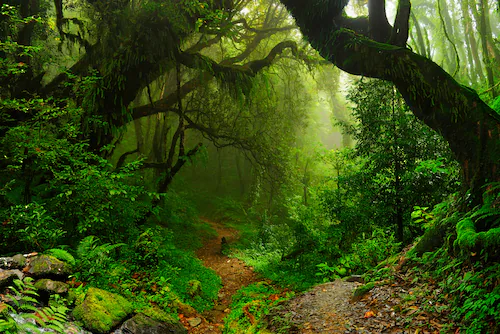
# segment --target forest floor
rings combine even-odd
[[[281,304],[267,316],[268,328],[281,333],[340,333],[344,334],[359,333],[406,333],[411,334],[440,333],[444,332],[459,333],[455,326],[446,323],[447,313],[440,303],[436,302],[440,289],[432,284],[421,285],[409,274],[393,271],[393,279],[384,282],[380,282],[363,296],[353,300],[353,291],[363,284],[342,280],[321,284]],[[222,333],[224,324],[223,319],[230,311],[231,298],[241,288],[253,283],[265,280],[242,261],[223,255],[221,241],[223,236],[228,243],[236,242],[239,234],[237,230],[227,227],[222,224],[204,220],[216,230],[217,236],[207,240],[202,248],[197,251],[197,255],[207,267],[214,269],[221,278],[223,286],[213,309],[202,314],[180,319],[190,333]]]
[[[193,327],[189,323],[189,318],[181,319],[185,327],[188,328],[188,333],[222,333],[223,323],[223,319],[230,311],[231,298],[241,288],[255,282],[264,281],[252,269],[242,261],[235,258],[230,258],[222,253],[222,237],[229,244],[235,242],[239,236],[239,232],[232,228],[227,227],[222,224],[203,219],[206,223],[210,224],[216,232],[217,236],[206,240],[204,244],[196,253],[206,267],[213,269],[222,279],[222,287],[218,294],[218,298],[213,309],[193,318],[198,318],[202,320],[200,324]]]

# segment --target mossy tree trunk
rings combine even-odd
[[[461,85],[433,61],[415,53],[403,46],[402,40],[408,36],[407,25],[410,12],[410,0],[400,0],[398,4],[398,13],[392,31],[381,36],[379,30],[374,37],[370,32],[369,23],[373,18],[349,18],[339,12],[339,0],[321,1],[282,0],[294,16],[298,25],[311,43],[322,55],[341,69],[352,74],[392,81],[405,99],[415,116],[442,135],[448,142],[456,158],[461,164],[464,183],[471,192],[470,206],[481,203],[481,187],[486,183],[499,180],[497,172],[500,156],[500,116],[479,98],[476,92],[469,88]],[[386,15],[381,10],[373,14]]]

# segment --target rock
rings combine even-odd
[[[11,265],[13,261],[13,258],[11,257],[0,257],[0,268],[6,269],[10,268]]]
[[[48,255],[40,255],[35,257],[30,261],[27,272],[34,277],[62,276],[67,276],[71,273],[71,269],[70,265],[52,256]]]
[[[188,319],[188,322],[191,327],[196,327],[201,324],[202,321],[201,318],[197,317],[196,318],[190,319]]]
[[[4,270],[0,269],[0,288],[3,288],[8,286],[12,284],[12,282],[16,279],[21,279],[23,278],[23,274],[18,270],[17,269],[13,270]]]
[[[48,279],[41,279],[37,281],[36,281],[34,285],[37,289],[48,292],[50,294],[60,294],[67,293],[68,291],[69,285],[66,283],[58,281],[56,281]]]
[[[104,333],[109,332],[112,328],[116,326],[132,312],[133,308],[130,302],[120,295],[92,287],[88,291],[84,300],[80,305],[76,306],[73,312],[73,316],[78,320],[83,321],[84,327],[95,333]]]
[[[173,321],[172,323],[164,322],[160,322],[153,319],[147,316],[142,313],[139,313],[130,319],[124,322],[120,329],[122,333],[139,334],[183,334],[187,333],[186,329],[182,325],[181,323],[172,319]]]
[[[21,254],[17,254],[12,257],[13,260],[11,265],[13,268],[17,268],[19,269],[23,268],[26,264],[26,258]]]

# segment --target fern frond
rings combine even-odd
[[[61,323],[52,322],[52,323],[45,326],[45,328],[54,330],[59,333],[64,333],[64,325]]]
[[[36,312],[37,310],[37,309],[34,305],[30,304],[22,304],[19,308],[20,310],[25,311],[29,311]]]
[[[39,295],[37,291],[33,290],[27,290],[23,291],[23,294],[26,295],[30,295],[34,296],[39,297]]]
[[[21,299],[22,302],[25,303],[34,303],[34,304],[38,303],[37,299],[34,298],[30,296],[22,296]]]

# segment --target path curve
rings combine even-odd
[[[253,268],[248,266],[242,261],[222,254],[221,242],[224,237],[228,244],[235,242],[239,236],[239,232],[232,228],[227,227],[220,223],[214,222],[202,217],[203,221],[211,226],[216,232],[218,236],[208,239],[196,253],[206,267],[213,269],[222,279],[222,287],[219,293],[213,309],[202,314],[202,320],[201,324],[195,327],[187,326],[189,334],[202,333],[222,333],[223,323],[223,319],[230,311],[231,298],[239,289],[248,285],[262,280],[253,270]]]

